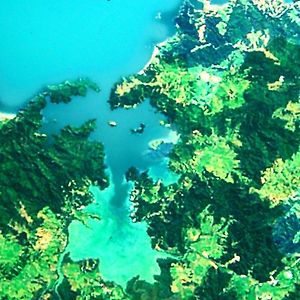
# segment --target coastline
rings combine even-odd
[[[0,110],[0,121],[10,120],[15,118],[16,116],[17,115],[12,113],[8,113],[2,112]]]
[[[145,65],[137,74],[139,75],[143,75],[146,71],[149,66],[153,63],[160,51],[160,47],[162,47],[168,43],[168,40],[173,36],[169,37],[164,41],[155,45],[151,56],[147,63]]]

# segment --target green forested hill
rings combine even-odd
[[[165,114],[168,120],[165,125],[170,125],[180,134],[180,138],[170,154],[169,168],[180,176],[178,182],[167,186],[160,181],[154,181],[147,173],[131,168],[126,177],[135,184],[130,198],[134,208],[132,215],[134,221],[146,221],[149,225],[148,231],[154,248],[170,254],[169,258],[160,260],[161,274],[153,285],[133,277],[125,291],[114,283],[104,282],[98,268],[99,262],[92,259],[76,263],[63,254],[67,243],[67,227],[71,220],[78,219],[84,222],[88,216],[80,210],[93,200],[88,188],[92,183],[104,188],[108,185],[104,162],[104,150],[102,144],[88,139],[96,124],[92,119],[78,128],[68,126],[52,139],[40,131],[42,120],[41,112],[48,101],[55,103],[69,102],[72,96],[85,96],[88,88],[99,91],[93,83],[83,79],[49,87],[38,95],[12,119],[0,122],[0,299],[7,300],[53,299],[66,300],[118,299],[147,300],[226,300],[295,300],[300,298],[300,100],[300,1],[288,5],[279,0],[232,0],[224,6],[210,6],[209,1],[191,0],[184,3],[176,20],[177,32],[172,38],[157,46],[158,53],[147,68],[138,74],[125,78],[114,87],[109,100],[111,107],[134,107],[148,97],[156,109]]]

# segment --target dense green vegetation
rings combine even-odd
[[[176,35],[159,48],[159,52],[147,69],[137,75],[126,78],[115,87],[110,98],[111,107],[132,107],[149,98],[153,106],[166,115],[181,137],[170,155],[170,168],[181,176],[177,184],[165,186],[159,181],[155,183],[146,172],[140,173],[131,169],[126,178],[136,183],[131,198],[135,209],[133,217],[136,221],[146,220],[149,225],[149,233],[152,238],[153,246],[173,254],[179,260],[170,262],[168,287],[169,294],[145,299],[298,299],[300,295],[300,242],[299,238],[300,138],[299,90],[300,84],[300,55],[299,36],[300,32],[299,1],[288,7],[281,1],[246,1],[238,0],[217,8],[204,1],[186,1],[177,20],[178,30]]]
[[[99,88],[89,80],[81,79],[50,86],[35,97],[11,120],[5,120],[0,122],[0,197],[0,299],[7,300],[53,299],[64,300],[96,299],[169,300],[216,299],[291,300],[300,298],[300,86],[300,2],[288,5],[279,0],[233,0],[223,6],[210,6],[208,1],[192,0],[184,3],[177,19],[177,34],[159,47],[159,52],[148,67],[139,74],[126,78],[116,85],[109,100],[112,108],[122,107],[131,108],[148,98],[153,106],[166,115],[170,124],[181,136],[170,154],[169,168],[180,176],[178,182],[167,186],[133,167],[126,174],[127,180],[135,183],[131,198],[134,209],[132,216],[135,221],[147,221],[153,248],[162,250],[170,254],[169,259],[160,259],[161,274],[153,285],[135,278],[129,281],[125,291],[114,283],[104,281],[101,276],[101,262],[92,259],[74,263],[64,251],[68,241],[67,228],[72,220],[93,217],[82,212],[82,208],[93,201],[89,188],[92,183],[103,189],[109,185],[105,170],[103,145],[88,138],[95,127],[95,120],[89,120],[78,128],[67,126],[52,138],[41,132],[43,108],[49,103],[68,103],[73,96],[85,96],[89,88],[97,92]]]

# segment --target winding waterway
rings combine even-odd
[[[49,133],[56,132],[66,124],[80,125],[88,119],[96,118],[98,127],[92,137],[104,143],[106,155],[106,162],[109,168],[111,184],[104,192],[92,187],[96,202],[86,209],[100,215],[102,220],[89,219],[87,226],[75,221],[69,226],[69,244],[67,249],[74,260],[89,258],[99,258],[101,273],[105,279],[114,281],[124,286],[128,280],[137,275],[142,279],[152,282],[154,274],[160,274],[156,259],[163,254],[152,250],[150,239],[146,232],[146,223],[132,223],[129,216],[129,201],[130,185],[124,182],[124,174],[128,167],[135,166],[141,169],[150,169],[154,178],[165,180],[166,185],[177,179],[168,171],[166,160],[154,160],[145,155],[151,140],[164,137],[175,141],[177,137],[171,130],[159,125],[159,121],[163,118],[146,102],[135,109],[110,111],[107,101],[112,85],[123,76],[138,72],[147,62],[151,56],[154,45],[166,39],[174,30],[173,19],[181,0],[155,0],[148,1],[136,0],[55,0],[51,1],[35,0],[27,1],[0,1],[0,29],[1,43],[0,70],[0,110],[12,113],[24,105],[26,101],[46,85],[80,77],[88,77],[99,84],[102,90],[100,94],[90,92],[85,99],[76,99],[70,104],[51,105],[44,110],[44,129]],[[131,134],[130,129],[138,127],[142,123],[146,125],[144,134]],[[113,128],[107,125],[110,120],[119,124]]]

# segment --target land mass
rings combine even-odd
[[[185,1],[176,19],[177,31],[175,35],[157,47],[151,60],[142,71],[117,83],[111,93],[109,101],[111,108],[132,108],[149,98],[152,105],[166,116],[180,136],[176,144],[153,143],[151,150],[169,158],[169,168],[179,176],[176,183],[166,184],[133,167],[126,174],[126,179],[135,184],[130,197],[133,208],[131,216],[134,222],[147,221],[153,248],[167,253],[169,258],[160,260],[161,273],[152,284],[142,281],[137,277],[129,281],[125,290],[113,282],[105,282],[101,276],[101,261],[90,259],[74,263],[64,252],[68,241],[67,226],[75,219],[82,222],[91,217],[81,210],[94,200],[88,188],[93,184],[103,189],[110,185],[105,170],[103,144],[88,139],[95,126],[95,120],[89,120],[78,128],[67,126],[52,138],[41,131],[42,110],[49,101],[53,103],[68,103],[73,96],[85,96],[89,89],[100,91],[94,83],[84,78],[48,87],[34,98],[15,116],[0,121],[0,160],[1,164],[0,187],[1,202],[0,207],[0,299],[116,299],[150,300],[237,299],[276,299],[295,300],[300,298],[300,200],[300,105],[299,100],[300,72],[300,1],[288,5],[282,1],[252,0],[232,0],[221,6],[211,5],[209,1]]]

